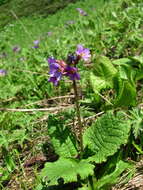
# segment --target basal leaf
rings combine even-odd
[[[93,90],[95,93],[100,92],[100,90],[111,87],[113,85],[109,82],[111,81],[108,81],[103,78],[96,76],[92,73],[90,75],[90,79],[91,85],[93,89]]]
[[[84,142],[84,146],[86,146],[92,151],[94,155],[88,158],[90,162],[91,161],[95,161],[96,163],[100,163],[104,161],[106,161],[107,157],[113,155],[118,149],[121,145],[126,143],[128,138],[128,136],[130,129],[130,121],[126,120],[125,119],[123,113],[118,112],[117,116],[114,116],[114,114],[110,112],[108,112],[102,116],[95,122],[94,122],[92,126],[85,130],[83,137]]]
[[[114,101],[114,105],[117,106],[122,106],[120,107],[127,106],[134,106],[136,103],[136,89],[135,80],[137,72],[137,70],[132,67],[133,66],[126,64],[122,64],[124,65],[118,66],[118,74],[115,78],[114,76],[114,88],[116,92],[116,97]]]
[[[115,83],[114,82],[115,86],[115,89],[117,94],[115,99],[114,101],[114,105],[117,106],[134,106],[136,103],[136,90],[135,86],[128,81],[129,80],[121,80],[119,77]]]
[[[131,81],[135,80],[134,81],[134,82],[138,80],[141,80],[143,77],[142,67],[143,63],[143,57],[139,56],[134,56],[136,57],[130,57],[130,59],[128,58],[123,58],[115,60],[112,61],[113,64],[117,66],[118,66],[119,74],[120,72],[120,77],[124,79],[129,79]]]
[[[46,163],[45,167],[42,171],[41,174],[41,178],[42,176],[43,180],[49,182],[49,185],[58,185],[58,180],[60,180],[62,178],[64,181],[64,183],[72,182],[76,182],[77,181],[77,177],[80,176],[81,179],[85,179],[86,178],[90,175],[93,175],[94,171],[93,172],[94,167],[95,166],[87,162],[87,160],[79,160],[68,158],[70,159],[65,158],[61,158],[57,161],[52,163]]]
[[[76,142],[75,136],[74,136],[69,128],[69,127],[66,126],[62,120],[59,120],[54,117],[50,116],[52,117],[49,117],[48,126],[48,135],[50,136],[51,142],[53,146],[55,151],[59,156],[66,157],[73,157],[77,155],[78,153]]]
[[[96,182],[94,187],[96,190],[100,190],[102,186],[103,187],[107,187],[107,186],[115,184],[117,182],[118,178],[125,170],[133,167],[134,166],[126,162],[123,162],[121,159],[117,164],[115,169],[112,173],[105,176],[104,176]]]
[[[143,67],[143,56],[133,56],[135,57],[131,57],[131,58],[133,61],[138,63],[142,65]]]
[[[131,82],[129,83],[133,83],[131,84],[135,86],[135,78],[137,70],[134,68],[133,70],[133,67],[129,65],[125,65],[127,64],[120,66],[118,68],[118,76],[122,79],[128,80]]]
[[[132,63],[131,59],[127,58],[119,58],[121,59],[116,59],[111,62],[115,65],[131,64]]]
[[[97,96],[99,92],[103,89],[109,88],[113,88],[113,79],[117,72],[117,70],[116,69],[108,58],[104,56],[103,56],[99,58],[95,61],[95,62],[93,70],[93,73],[90,74],[90,82],[94,92]]]
[[[142,136],[143,132],[143,113],[142,109],[136,108],[134,108],[134,109],[130,111],[131,116],[132,118],[131,123],[132,121],[132,128],[135,139],[136,139],[140,136]]]
[[[107,80],[110,79],[108,80],[112,80],[112,78],[116,75],[117,71],[116,69],[110,60],[110,59],[104,56],[102,56],[98,58],[95,60],[95,62],[93,70],[94,74],[97,76]]]
[[[136,81],[141,80],[143,79],[143,68],[141,68],[141,69],[137,71],[136,76]]]

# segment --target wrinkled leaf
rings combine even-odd
[[[48,126],[48,135],[50,136],[52,145],[53,145],[55,151],[59,156],[66,157],[73,157],[77,155],[78,153],[76,142],[75,136],[74,136],[69,128],[64,124],[62,120],[61,121],[57,119],[54,117],[49,117]]]
[[[116,165],[116,167],[114,171],[112,173],[105,176],[104,176],[96,182],[94,187],[98,190],[102,189],[100,188],[103,187],[107,187],[108,185],[112,185],[116,183],[118,179],[119,176],[126,170],[133,167],[132,165],[126,162],[124,162],[120,160]]]
[[[97,163],[101,163],[104,161],[106,161],[107,157],[113,155],[118,149],[121,145],[126,143],[127,141],[130,129],[130,122],[129,120],[125,120],[124,114],[119,112],[116,117],[114,114],[110,112],[108,112],[102,116],[95,122],[93,123],[91,127],[90,127],[85,131],[83,136],[84,146],[86,146],[92,151],[94,155],[88,158],[89,161],[94,161]]]
[[[55,162],[51,163],[46,163],[45,167],[44,168],[41,173],[41,178],[42,176],[43,180],[49,182],[49,185],[58,185],[58,180],[60,180],[62,178],[64,181],[64,183],[72,182],[76,182],[78,180],[77,178],[79,175],[81,179],[85,179],[86,178],[90,175],[93,175],[94,171],[93,172],[94,167],[95,166],[87,162],[87,160],[79,160],[73,159],[61,158]]]

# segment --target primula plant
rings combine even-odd
[[[115,116],[112,111],[108,112],[102,116],[95,122],[89,127],[83,125],[81,117],[79,98],[77,87],[77,83],[80,79],[80,75],[78,72],[78,64],[82,59],[85,63],[91,59],[90,49],[86,48],[79,44],[75,53],[68,55],[65,60],[58,60],[52,57],[48,58],[49,68],[49,73],[50,77],[48,81],[54,83],[52,84],[58,87],[60,85],[60,81],[64,77],[68,77],[72,82],[72,86],[74,90],[74,100],[76,112],[76,117],[78,121],[78,124],[73,131],[66,125],[65,121],[59,119],[54,116],[49,116],[48,121],[48,134],[51,140],[50,141],[58,158],[55,162],[47,162],[42,170],[40,175],[41,179],[41,183],[38,185],[37,190],[41,190],[48,187],[53,189],[60,188],[64,189],[65,185],[71,183],[75,183],[75,189],[80,189],[89,190],[98,189],[98,186],[104,186],[104,181],[101,177],[101,182],[96,183],[96,175],[95,170],[96,164],[100,164],[103,162],[107,161],[108,157],[114,155],[122,144],[126,144],[131,126],[130,122],[122,112],[118,112]],[[116,166],[115,171],[110,175],[116,175],[116,178],[125,170],[130,167],[130,164],[126,163],[119,159]],[[111,180],[108,182],[112,184]],[[108,181],[108,174],[107,179]]]
[[[79,75],[77,66],[79,62],[81,59],[85,61],[85,62],[89,60],[91,56],[90,51],[88,48],[84,48],[82,45],[78,45],[75,54],[69,54],[66,61],[60,60],[56,60],[56,59],[51,57],[48,59],[49,67],[50,71],[49,72],[50,75],[49,82],[52,82],[56,87],[59,83],[63,76],[69,77],[68,78],[73,81],[73,86],[75,97],[75,102],[76,110],[78,121],[79,136],[80,142],[80,154],[82,154],[83,150],[82,130],[81,114],[80,113],[79,100],[78,93],[77,89],[76,80],[80,80],[80,73]]]
[[[118,190],[125,189],[143,188],[143,109],[143,40],[142,31],[143,27],[142,0],[127,0],[108,1],[102,0],[76,1],[66,0],[42,1],[34,0],[24,1],[14,0],[15,1],[6,0],[6,4],[0,8],[0,25],[8,24],[0,29],[0,128],[0,189],[6,190],[10,189],[39,190],[109,190],[114,189]],[[27,5],[33,1],[34,5],[26,10]],[[13,7],[9,14],[5,14],[8,7]],[[47,10],[54,13],[47,16]],[[13,22],[9,22],[13,18]]]

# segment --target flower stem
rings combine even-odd
[[[83,152],[83,144],[82,129],[82,124],[81,117],[80,108],[79,101],[79,97],[77,89],[77,85],[75,80],[73,80],[73,86],[75,98],[75,104],[78,121],[78,125],[79,135],[79,139],[80,143],[79,141],[80,147],[80,158],[82,156]]]

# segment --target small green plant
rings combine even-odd
[[[120,147],[122,145],[127,143],[131,126],[131,122],[127,119],[125,119],[125,115],[123,113],[119,113],[116,115],[110,112],[105,114],[95,122],[88,128],[83,133],[83,149],[82,156],[79,157],[78,144],[76,141],[76,139],[71,132],[63,122],[59,121],[54,122],[54,116],[50,118],[50,122],[48,126],[49,134],[51,138],[51,142],[57,155],[60,156],[58,160],[54,162],[48,162],[45,166],[40,175],[41,179],[47,187],[58,185],[59,187],[67,183],[76,182],[80,188],[86,186],[87,189],[93,189],[96,187],[100,188],[100,179],[98,182],[96,178],[99,175],[95,173],[96,169],[96,164],[100,164],[104,162],[110,157],[116,153]],[[123,162],[123,167],[116,176],[115,179],[126,169],[132,167],[129,163],[124,163],[121,158],[117,161],[117,165]],[[108,178],[108,182],[111,186],[114,182],[105,175],[104,174],[104,178],[101,180],[103,184],[102,185],[107,183],[106,178]],[[44,186],[39,185],[42,189]],[[113,173],[109,175],[114,175],[114,173]]]
[[[95,122],[88,128],[83,125],[81,118],[79,99],[77,88],[76,80],[80,79],[77,69],[78,62],[82,59],[87,62],[90,58],[90,54],[89,50],[78,44],[78,48],[76,52],[76,56],[73,54],[68,56],[66,62],[62,60],[57,60],[53,58],[49,58],[48,60],[50,68],[49,75],[50,73],[50,82],[57,86],[59,82],[63,76],[68,76],[73,82],[73,86],[75,98],[75,106],[78,123],[77,132],[75,129],[72,131],[65,125],[63,121],[59,121],[53,117],[49,118],[48,127],[49,135],[51,139],[51,142],[55,152],[59,157],[57,161],[50,163],[51,162],[46,163],[46,164],[40,175],[42,182],[44,182],[44,186],[50,187],[59,185],[59,187],[67,183],[76,182],[79,186],[84,188],[85,184],[87,189],[95,189],[95,186],[99,188],[105,183],[104,179],[108,181],[108,177],[106,176],[102,179],[103,181],[101,186],[100,181],[96,184],[93,179],[97,177],[95,170],[97,164],[104,162],[109,158],[107,157],[114,155],[118,150],[120,146],[127,143],[131,127],[131,123],[129,119],[125,119],[125,115],[121,112],[114,114],[111,111],[105,114]],[[108,69],[108,64],[110,64],[109,71],[103,70],[109,75],[110,81],[108,83],[112,88],[112,80],[111,75],[114,77],[117,71],[112,69],[110,74],[111,63],[104,58],[105,60],[102,62],[104,67]],[[118,164],[123,166],[121,171],[115,170],[113,174],[110,174],[111,176],[117,173],[117,177],[131,164],[125,163],[120,160]],[[41,182],[37,189],[42,189],[44,188]],[[100,69],[100,74],[102,74],[102,69]],[[83,133],[83,127],[85,128]],[[73,133],[74,130],[77,133]],[[110,179],[108,183],[110,184]],[[96,82],[96,79],[93,80]],[[99,182],[99,186],[97,185]]]
[[[0,188],[5,189],[41,189],[68,190],[72,189],[87,190],[91,189],[110,190],[114,184],[119,182],[126,183],[135,174],[135,168],[134,163],[141,160],[143,152],[142,121],[143,84],[142,25],[143,16],[142,11],[142,0],[127,0],[108,1],[102,0],[98,1],[92,0],[78,1],[75,3],[70,3],[64,10],[60,9],[70,1],[52,1],[45,0],[41,1],[36,0],[33,5],[31,1],[12,0],[0,6],[0,25],[3,26],[8,22],[9,24],[1,28],[0,35],[0,125],[1,129],[0,134]],[[77,57],[78,52],[73,53],[77,44],[84,44],[85,47],[89,47],[92,57],[87,61],[80,59],[76,65]],[[47,57],[49,59],[50,73],[48,73]],[[48,12],[54,12],[58,10],[56,14],[47,15]],[[47,81],[48,76],[50,81],[58,86],[54,86]],[[65,55],[71,54],[65,58],[64,60]]]

